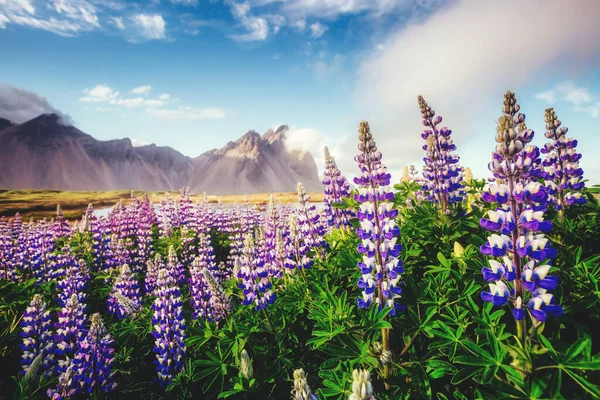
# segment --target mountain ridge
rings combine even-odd
[[[16,189],[107,190],[125,189],[155,191],[176,190],[187,185],[196,193],[205,191],[212,194],[248,194],[252,193],[294,191],[297,182],[301,181],[308,190],[321,190],[316,164],[309,153],[286,149],[284,141],[289,128],[285,125],[261,135],[254,130],[250,130],[236,140],[192,158],[184,155],[171,147],[152,144],[134,147],[130,138],[100,141],[71,125],[64,123],[57,114],[43,114],[20,124],[14,124],[6,119],[0,119],[0,187]]]

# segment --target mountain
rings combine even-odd
[[[315,162],[309,153],[295,150],[287,151],[284,142],[289,129],[286,125],[267,132],[262,136],[251,130],[235,142],[230,142],[222,148],[209,151],[195,158],[185,156],[170,147],[151,145],[134,147],[129,138],[106,141],[100,141],[74,127],[64,123],[57,114],[43,114],[19,125],[0,118],[0,187],[19,189],[43,188],[69,190],[105,190],[126,189],[152,191],[176,190],[184,186],[190,186],[193,192],[200,193],[204,191],[213,194],[246,194],[264,192],[294,191],[297,181],[303,182],[307,190],[322,190]]]

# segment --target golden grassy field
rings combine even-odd
[[[66,217],[70,219],[79,218],[85,212],[87,205],[91,203],[96,209],[114,205],[121,199],[126,203],[131,201],[132,192],[127,190],[107,191],[89,191],[85,192],[50,190],[14,190],[0,189],[0,216],[12,216],[18,212],[24,217],[51,217],[55,215],[57,204],[60,204]],[[243,203],[247,197],[248,202],[259,205],[266,205],[269,200],[270,194],[263,194],[208,196],[210,203],[217,203],[220,198],[225,203]],[[297,194],[293,191],[283,193],[273,193],[276,203],[293,203],[297,201]],[[152,202],[158,203],[161,198],[165,196],[165,192],[148,192]],[[323,192],[319,193],[311,193],[311,201],[318,202],[323,201]],[[203,200],[203,194],[192,194],[192,201]],[[176,198],[179,196],[179,192],[169,192],[170,197]],[[143,191],[133,191],[134,196],[143,195]]]

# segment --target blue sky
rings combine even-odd
[[[386,160],[397,179],[404,164],[421,164],[420,120],[416,98],[421,93],[454,132],[463,163],[471,167],[477,176],[487,177],[486,165],[493,147],[495,121],[500,114],[503,94],[507,89],[514,90],[531,127],[537,132],[535,144],[543,145],[543,108],[553,106],[571,134],[579,140],[587,177],[598,183],[600,171],[600,137],[597,126],[600,119],[600,29],[595,24],[600,8],[594,0],[509,2],[479,2],[475,0],[179,0],[144,1],[98,0],[0,0],[0,82],[44,97],[50,106],[70,116],[78,128],[101,140],[129,137],[136,141],[168,145],[191,157],[235,139],[251,128],[261,132],[281,123],[293,127],[287,144],[308,149],[321,164],[321,149],[327,143],[346,174],[354,174],[355,130],[361,119],[368,119]]]

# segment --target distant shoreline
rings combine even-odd
[[[126,204],[130,202],[132,193],[137,197],[147,193],[153,203],[157,203],[168,193],[171,198],[178,198],[180,192],[176,191],[167,192],[163,191],[157,192],[132,191],[128,190],[104,191],[67,191],[39,189],[23,190],[0,189],[0,216],[11,218],[18,212],[25,218],[51,218],[55,216],[57,204],[60,204],[66,219],[78,219],[83,215],[87,207],[91,203],[95,209],[113,205],[122,200]],[[216,203],[220,200],[224,203],[243,203],[247,197],[249,203],[260,205],[266,205],[271,194],[267,193],[239,195],[207,195],[209,203]],[[294,203],[298,200],[296,192],[273,193],[276,203]],[[323,202],[323,192],[310,193],[312,202]],[[192,193],[191,197],[194,202],[204,200],[204,194]]]

